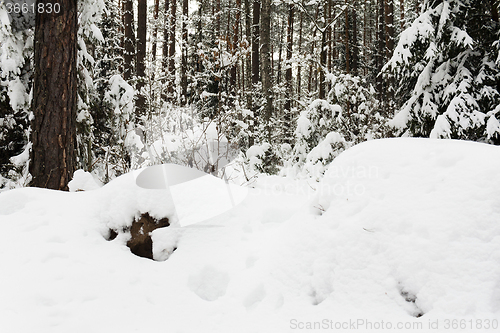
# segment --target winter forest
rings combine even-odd
[[[37,35],[32,7],[15,7],[7,1],[3,4],[0,29],[0,131],[0,183],[3,188],[14,188],[32,183],[42,187],[59,188],[59,183],[47,186],[38,159],[48,158],[59,173],[67,173],[64,189],[74,170],[81,169],[93,173],[103,184],[119,175],[143,166],[168,162],[194,166],[190,155],[208,129],[230,144],[226,147],[243,168],[270,174],[321,177],[325,166],[344,150],[365,140],[402,136],[463,139],[498,144],[500,106],[499,33],[497,2],[465,0],[435,1],[386,0],[326,1],[219,0],[215,1],[81,0],[77,8],[70,8],[72,1],[61,2],[60,11],[73,11],[79,21],[63,34],[72,37],[63,43],[74,44],[75,73],[70,94],[65,94],[72,119],[46,126],[59,126],[66,121],[63,144],[70,150],[66,167],[57,165],[61,160],[56,152],[37,153],[50,138],[34,140],[33,133],[56,133],[37,122],[38,113],[48,101],[38,97],[49,91],[61,90],[62,85],[36,90],[37,73],[58,71],[57,67],[37,58]],[[215,171],[218,167],[197,161],[196,169]],[[55,46],[47,52],[59,53]]]

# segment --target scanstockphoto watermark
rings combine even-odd
[[[264,195],[288,195],[293,196],[298,195],[305,196],[312,198],[318,194],[329,196],[344,196],[351,197],[364,195],[366,191],[365,180],[379,179],[379,168],[375,166],[356,166],[342,167],[332,166],[322,178],[318,181],[308,181],[309,186],[298,186],[294,183],[275,184],[274,186],[266,187],[259,187],[255,189],[256,193]]]
[[[338,330],[342,331],[351,330],[407,330],[438,330],[454,331],[458,330],[465,331],[497,331],[500,327],[500,323],[498,319],[483,318],[467,319],[430,319],[426,321],[417,321],[395,322],[381,320],[353,319],[341,321],[339,320],[325,319],[318,321],[302,321],[294,318],[290,320],[289,328],[293,330],[315,331]]]
[[[424,323],[420,321],[394,322],[381,320],[376,321],[365,319],[336,320],[326,318],[319,321],[302,321],[294,318],[289,321],[289,329],[300,331],[320,331],[335,330],[339,331],[352,330],[420,330],[424,329]]]

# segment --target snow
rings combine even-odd
[[[103,186],[102,185],[99,180],[98,180],[90,173],[80,169],[75,172],[73,178],[68,184],[70,193],[71,192],[94,190],[99,188]]]
[[[465,325],[476,325],[477,319],[497,324],[500,313],[500,161],[499,147],[463,141],[401,138],[369,141],[348,149],[335,159],[320,182],[262,175],[239,205],[203,222],[182,227],[175,215],[174,195],[165,190],[146,190],[135,185],[137,172],[126,174],[99,188],[89,191],[67,193],[33,188],[24,188],[0,193],[0,225],[5,236],[0,243],[0,332],[203,332],[274,333],[304,331],[343,331],[350,327],[360,331],[379,331],[390,324],[395,332],[397,324],[407,325],[405,332],[424,332],[477,331],[475,326],[460,330],[445,329],[446,320],[466,320]],[[110,241],[106,240],[109,228],[119,229],[130,225],[134,217],[146,211],[156,218],[169,217],[173,226],[153,231],[155,259],[164,261],[154,261],[134,256],[125,245],[125,233]],[[212,184],[198,183],[179,190],[186,202],[197,191],[213,200],[212,208],[218,205]],[[208,207],[195,207],[189,213],[202,213]],[[91,179],[80,172],[74,180]],[[430,323],[438,323],[438,329],[430,329]]]

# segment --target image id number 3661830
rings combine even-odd
[[[35,13],[42,14],[59,14],[61,11],[61,6],[58,2],[37,3],[18,2],[14,3],[10,2],[5,3],[6,9],[9,14],[13,13],[18,14],[26,14],[30,13],[37,14]]]

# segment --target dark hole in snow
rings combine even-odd
[[[127,246],[130,248],[131,252],[138,256],[146,258],[153,259],[153,244],[151,236],[151,232],[159,228],[167,227],[170,225],[168,218],[164,218],[159,220],[154,219],[147,213],[141,215],[139,219],[134,221],[130,229],[131,239],[127,242]]]
[[[105,238],[109,241],[111,241],[115,239],[118,235],[118,234],[115,230],[111,229],[109,229],[109,234],[107,238]]]
[[[147,213],[141,215],[139,219],[134,220],[130,228],[122,231],[125,232],[130,232],[131,238],[128,240],[127,245],[130,249],[132,253],[140,257],[151,259],[153,259],[153,242],[151,236],[151,232],[159,228],[168,227],[170,224],[168,218],[164,218],[159,220],[153,218]],[[110,228],[107,240],[112,241],[118,236],[118,232]]]

